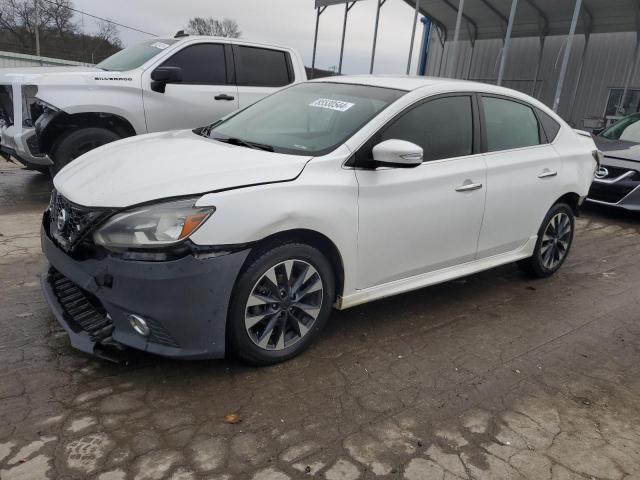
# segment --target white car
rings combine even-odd
[[[284,86],[306,80],[304,64],[298,52],[290,48],[235,39],[179,34],[174,38],[155,38],[127,48],[106,59],[94,67],[55,67],[11,68],[0,70],[0,157],[13,157],[30,168],[55,174],[70,161],[96,147],[122,138],[145,133],[197,127],[208,124],[238,109],[249,105]]]
[[[72,344],[85,351],[104,354],[104,346],[126,346],[171,357],[221,358],[229,348],[251,363],[266,364],[288,359],[305,349],[325,325],[333,308],[343,309],[516,261],[528,272],[541,278],[553,274],[566,259],[574,234],[574,216],[588,192],[599,158],[593,140],[575,132],[543,104],[521,93],[490,85],[442,79],[354,76],[307,82],[286,88],[206,128],[140,136],[100,147],[64,168],[55,179],[55,191],[43,221],[42,246],[51,266],[42,282],[47,302],[70,336]]]

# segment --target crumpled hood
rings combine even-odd
[[[94,207],[113,207],[120,208],[165,198],[191,195],[257,184],[291,180],[297,177],[311,157],[275,153],[222,143],[198,135],[188,130],[142,135],[115,142],[95,149],[75,160],[62,170],[54,179],[54,186],[61,194],[76,204]]]
[[[604,153],[605,157],[610,157],[627,160],[638,162],[640,162],[640,144],[633,142],[622,140],[615,140],[595,135],[594,140],[599,150],[600,150]]]

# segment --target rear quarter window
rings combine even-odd
[[[280,87],[292,83],[293,77],[289,55],[287,52],[257,47],[239,46],[233,46],[236,69],[236,81],[238,86]]]
[[[536,108],[536,112],[538,116],[539,120],[546,135],[548,142],[553,142],[557,136],[560,129],[560,124],[549,115],[543,111]]]

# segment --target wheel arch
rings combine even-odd
[[[292,243],[296,242],[303,243],[318,249],[329,261],[335,274],[335,293],[337,299],[343,295],[345,274],[342,256],[335,243],[325,235],[317,231],[309,229],[291,229],[272,234],[254,243],[250,252],[245,261],[241,270],[242,271],[263,251],[281,243]]]
[[[99,127],[107,129],[116,133],[123,138],[136,135],[135,129],[131,122],[125,118],[117,114],[101,112],[87,112],[71,114],[63,112],[57,112],[42,131],[38,132],[40,144],[40,148],[43,153],[49,154],[59,138],[67,132],[82,128],[93,127]]]
[[[564,194],[555,201],[551,207],[559,203],[565,203],[570,206],[575,216],[578,217],[580,214],[580,195],[574,192],[569,192]]]

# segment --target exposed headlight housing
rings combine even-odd
[[[112,217],[95,232],[93,236],[95,244],[108,248],[121,249],[148,249],[159,248],[179,243],[185,240],[199,228],[215,211],[215,207],[195,207],[196,198],[190,199],[159,203],[116,214]]]

